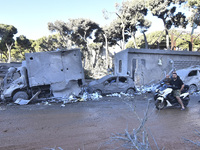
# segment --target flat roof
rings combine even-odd
[[[129,48],[127,49],[126,49],[122,51],[117,53],[117,54],[120,53],[128,53],[143,54],[154,54],[169,55],[178,55],[185,56],[183,55],[187,56],[189,55],[190,56],[200,56],[200,52],[188,51],[181,51],[167,50],[151,49],[141,49]]]

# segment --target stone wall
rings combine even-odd
[[[180,69],[187,68],[191,66],[200,65],[200,61],[187,61],[181,60],[183,61],[174,61],[174,66],[177,70]]]

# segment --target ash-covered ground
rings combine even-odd
[[[150,144],[153,150],[158,148],[157,147],[153,140],[154,137],[160,149],[165,148],[165,150],[195,150],[200,148],[192,143],[184,141],[184,138],[196,141],[200,141],[199,136],[195,134],[195,130],[200,131],[200,104],[198,101],[200,100],[200,96],[191,96],[191,100],[186,110],[182,111],[178,108],[168,108],[159,111],[155,109],[153,94],[145,94],[141,95],[136,95],[132,98],[123,96],[121,97],[104,97],[98,100],[80,102],[65,104],[65,108],[59,103],[35,103],[21,106],[19,105],[0,105],[0,150],[41,150],[48,149],[79,150],[93,150],[98,149],[102,150],[109,149],[114,149],[120,146],[120,142],[111,141],[112,134],[123,133],[127,129],[131,133],[133,129],[138,127],[140,123],[136,117],[135,112],[142,118],[147,108],[147,104],[150,99],[149,116],[145,126],[149,134],[148,136]]]

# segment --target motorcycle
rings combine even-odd
[[[161,110],[166,107],[179,107],[180,105],[176,98],[176,97],[173,96],[173,90],[172,86],[162,83],[156,90],[155,93],[154,97],[155,103],[156,108],[159,110]],[[185,85],[183,91],[182,89],[180,97],[185,107],[187,106],[190,100],[189,94],[188,90],[189,92],[189,86],[187,85]]]

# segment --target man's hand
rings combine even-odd
[[[184,88],[184,83],[181,87],[180,91],[182,91]]]

